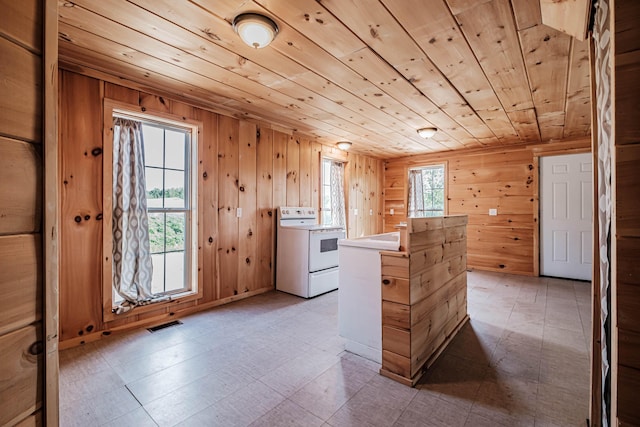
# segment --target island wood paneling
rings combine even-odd
[[[98,338],[104,330],[115,331],[152,323],[274,289],[274,251],[276,208],[292,202],[319,207],[320,162],[323,155],[344,160],[349,170],[351,162],[369,166],[352,172],[361,189],[358,194],[364,207],[365,194],[381,194],[382,174],[371,177],[372,171],[382,171],[382,161],[361,155],[352,155],[263,122],[257,123],[217,114],[161,95],[126,87],[67,71],[60,71],[60,156],[62,200],[61,205],[61,250],[64,255],[61,259],[61,338],[67,346]],[[148,306],[121,319],[103,322],[101,295],[102,282],[100,266],[102,245],[101,225],[97,215],[102,209],[102,156],[93,149],[102,147],[102,107],[103,97],[145,108],[146,114],[169,113],[201,122],[202,126],[198,141],[198,171],[200,216],[199,223],[199,265],[203,278],[202,298],[188,301],[176,301],[156,307]],[[374,209],[373,214],[364,216],[357,232],[380,233],[380,209]],[[238,219],[237,208],[242,208],[242,214]],[[348,181],[345,191],[350,198]]]
[[[578,140],[558,144],[556,149],[552,145],[524,146],[518,149],[490,150],[454,153],[446,156],[437,154],[385,161],[384,195],[384,232],[394,231],[394,227],[406,220],[408,168],[446,163],[446,184],[447,188],[446,213],[453,215],[463,214],[468,216],[467,238],[468,252],[467,265],[471,268],[527,275],[536,275],[534,255],[536,249],[537,217],[536,190],[538,169],[534,156],[589,151],[590,140]],[[488,211],[493,208],[497,209],[498,216],[489,216]]]
[[[45,345],[43,339],[43,275],[45,267],[42,254],[43,166],[43,103],[45,86],[43,65],[44,1],[28,0],[21,2],[0,1],[3,12],[0,21],[0,94],[0,226],[0,425],[15,425],[29,419],[44,408],[44,357]],[[57,366],[51,365],[50,379],[57,382]],[[57,406],[57,392],[51,395],[52,409]],[[55,344],[51,351],[52,358],[57,354]]]
[[[404,384],[413,386],[453,338],[463,323],[468,319],[467,311],[466,232],[467,216],[462,215],[431,218],[410,218],[405,229],[401,229],[407,246],[403,252],[381,252],[382,337],[382,363],[380,373]]]

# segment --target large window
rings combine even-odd
[[[105,155],[103,201],[105,221],[103,225],[105,254],[103,268],[103,294],[105,301],[104,319],[111,320],[133,308],[177,298],[197,298],[202,293],[198,271],[197,194],[197,137],[201,129],[200,123],[168,114],[151,115],[135,107],[105,99],[105,134],[112,136],[104,141]],[[146,310],[143,306],[134,312]]]
[[[434,165],[409,170],[408,217],[422,217],[443,216],[445,213],[445,165]]]
[[[325,225],[346,226],[346,217],[344,187],[344,163],[323,157],[321,166],[322,170],[322,174],[321,215],[321,223]]]
[[[191,237],[189,232],[191,220],[190,209],[191,204],[190,189],[190,147],[191,133],[189,129],[174,128],[156,123],[143,123],[146,189],[149,224],[149,234],[153,266],[152,289],[153,293],[172,293],[190,290],[188,277],[189,251]]]

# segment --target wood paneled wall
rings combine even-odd
[[[347,161],[347,193],[349,208],[349,236],[372,234],[382,231],[381,197],[383,164],[381,160],[347,153],[285,131],[273,129],[269,124],[251,122],[221,115],[156,95],[128,88],[68,71],[60,71],[60,153],[61,221],[60,337],[70,345],[98,337],[101,331],[123,329],[146,323],[160,322],[170,317],[206,308],[274,289],[274,242],[276,208],[283,205],[301,205],[319,207],[320,183],[320,162],[322,155]],[[198,197],[200,205],[199,232],[199,267],[203,273],[203,297],[196,300],[166,304],[157,309],[109,322],[103,322],[101,265],[102,253],[102,105],[105,98],[144,107],[149,115],[155,111],[173,114],[203,122],[202,133],[199,137],[199,186],[202,190]],[[236,208],[242,208],[242,217],[237,219]]]
[[[640,83],[637,76],[640,71],[640,3],[633,0],[615,0],[613,14],[615,18],[614,29],[614,74],[615,90],[613,97],[615,117],[613,121],[615,148],[612,182],[615,186],[615,218],[612,231],[615,236],[615,257],[613,261],[615,298],[616,306],[613,311],[617,326],[617,353],[617,362],[613,372],[617,386],[617,421],[622,425],[640,425],[640,407],[638,403],[638,391],[640,387],[640,268],[638,264],[640,257],[640,177],[640,125],[637,114],[640,109]]]
[[[43,64],[43,2],[35,0],[16,2],[1,0],[3,15],[0,22],[0,106],[0,425],[14,425],[30,418],[41,417],[44,398],[43,292],[42,221],[42,186]]]
[[[385,165],[384,196],[384,231],[393,231],[395,226],[407,219],[407,196],[408,168],[444,163],[446,170],[446,213],[450,215],[468,214],[467,239],[467,265],[471,268],[526,275],[537,275],[537,185],[538,173],[537,156],[542,155],[590,151],[590,141],[586,139],[562,143],[506,149],[424,155],[387,161]],[[498,216],[488,216],[490,208],[497,208]],[[392,208],[395,214],[390,214]]]

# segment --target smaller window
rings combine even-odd
[[[345,226],[346,218],[345,207],[344,184],[344,163],[323,157],[321,166],[322,170],[321,195],[321,223],[324,225]]]
[[[444,164],[412,169],[409,172],[408,217],[424,217],[443,216],[445,213],[445,167]]]

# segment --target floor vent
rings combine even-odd
[[[176,320],[167,323],[148,328],[146,329],[152,333],[173,326],[182,324],[182,322],[178,320]]]

